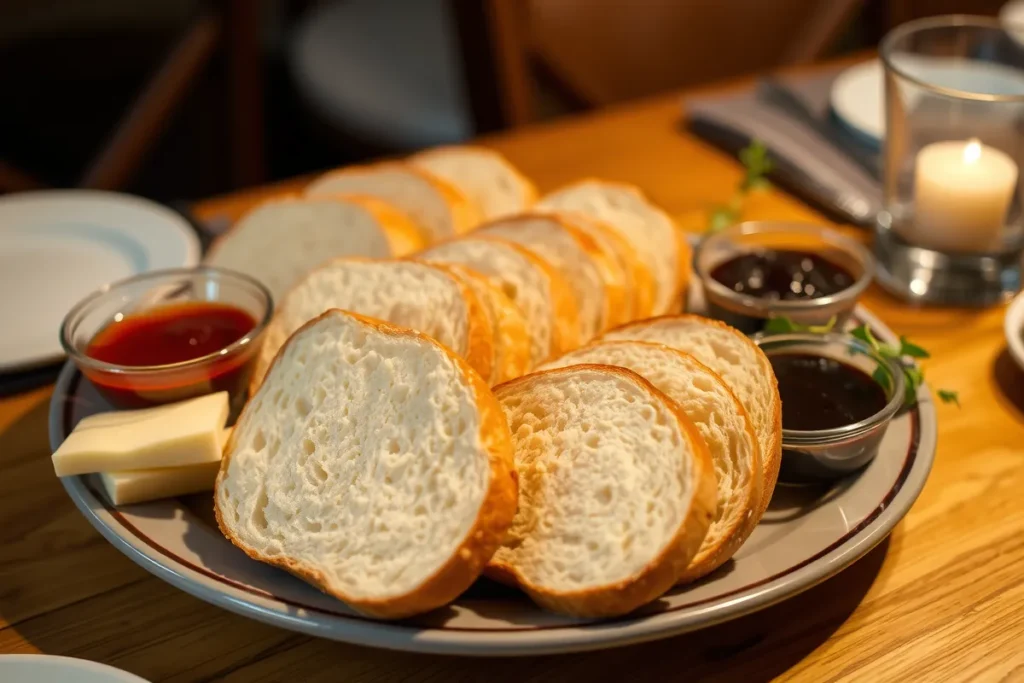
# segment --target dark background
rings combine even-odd
[[[253,184],[406,150],[385,140],[363,136],[318,116],[296,84],[288,58],[295,22],[330,3],[287,0],[205,2],[194,0],[2,0],[0,6],[0,164],[10,180],[1,190],[26,189],[19,182],[57,187],[77,186],[112,137],[124,128],[135,101],[199,17],[214,17],[220,31],[203,68],[181,83],[178,101],[148,123],[144,142],[128,145],[132,160],[112,188],[168,201],[206,196]],[[704,49],[685,37],[667,39],[659,54],[642,54],[627,42],[612,42],[589,15],[565,2],[547,1],[562,13],[554,28],[525,27],[525,44],[534,30],[556,46],[546,62],[539,49],[527,57],[533,105],[529,121],[548,119],[582,109],[773,66],[770,55],[743,62],[743,55],[714,41]],[[502,0],[451,1],[452,15],[461,23],[455,34],[468,101],[478,131],[496,130],[520,123],[503,114],[504,85],[494,71],[503,40],[487,22]],[[874,0],[856,5],[820,56],[873,47],[891,25],[918,16],[959,10],[993,14],[1002,2],[985,0]],[[575,84],[565,68],[559,75],[557,49],[575,45],[623,53],[613,64],[637,73],[611,74],[606,66],[593,72],[618,77],[618,84]],[[687,4],[688,0],[591,0],[591,6],[637,19],[666,9],[665,1]],[[757,45],[778,42],[784,49],[788,36],[780,29],[753,34]],[[687,24],[699,23],[708,0],[689,0]],[[258,152],[239,156],[233,150],[239,139],[257,140]],[[735,12],[736,32],[743,32],[744,11]],[[687,61],[675,64],[673,41]],[[638,55],[652,62],[648,67],[630,60]],[[521,0],[539,7],[545,0]],[[707,53],[694,60],[695,48]]]

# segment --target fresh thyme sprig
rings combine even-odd
[[[770,188],[770,183],[766,177],[773,167],[767,149],[761,141],[755,139],[750,144],[739,152],[739,158],[744,168],[744,176],[728,203],[716,207],[710,212],[708,231],[713,233],[723,229],[739,221],[747,196],[750,192]]]
[[[929,358],[930,354],[926,349],[908,340],[905,336],[901,336],[898,344],[884,344],[877,340],[867,325],[862,325],[850,331],[851,335],[867,344],[881,357],[894,361],[902,370],[905,380],[905,404],[909,406],[916,404],[918,390],[924,379],[923,371],[916,361]],[[812,326],[796,323],[786,317],[771,318],[766,324],[765,332],[772,334],[802,332],[825,334],[833,330],[836,320],[834,316],[826,325]],[[960,408],[958,392],[939,388],[936,393],[941,402],[954,404]],[[889,375],[885,368],[878,366],[872,375],[873,379],[887,390],[891,388]]]

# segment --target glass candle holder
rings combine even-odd
[[[948,16],[912,21],[893,30],[880,45],[885,74],[886,136],[884,151],[884,209],[876,226],[875,252],[879,283],[895,293],[916,302],[968,306],[997,304],[1020,289],[1022,238],[1020,195],[1024,119],[1024,45],[1016,39],[1023,31],[984,17]]]

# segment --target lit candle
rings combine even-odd
[[[999,248],[1009,205],[1017,185],[1018,166],[1006,153],[973,140],[933,143],[923,148],[917,156],[915,174],[915,219],[908,239],[913,245],[953,252],[987,251]]]

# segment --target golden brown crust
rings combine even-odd
[[[491,386],[523,375],[528,371],[530,363],[530,340],[525,319],[521,311],[490,279],[465,265],[447,264],[448,267],[460,277],[474,285],[479,298],[492,327],[494,360],[488,381]]]
[[[508,240],[501,232],[488,233],[488,228],[492,226],[508,227],[514,229],[518,221],[529,221],[541,219],[549,221],[552,228],[562,230],[575,242],[597,270],[604,290],[600,316],[597,326],[598,332],[608,328],[608,321],[621,310],[625,294],[624,277],[616,262],[606,254],[593,237],[571,223],[571,219],[564,215],[554,212],[528,212],[499,218],[480,226],[478,230],[486,236]],[[572,294],[572,289],[565,275],[548,260],[530,248],[529,244],[521,242],[514,242],[520,246],[530,251],[549,266],[551,270],[559,274]],[[579,303],[573,294],[573,300],[579,316]],[[574,348],[582,339],[582,329],[578,341],[570,348]],[[569,350],[563,346],[562,351]]]
[[[528,248],[498,236],[474,233],[470,239],[499,244],[505,249],[512,251],[528,262],[545,277],[548,283],[548,295],[552,310],[550,347],[548,357],[552,357],[578,346],[580,342],[581,332],[577,302],[569,284],[561,273],[546,260]]]
[[[692,260],[689,244],[676,221],[662,208],[651,200],[647,194],[637,185],[626,182],[609,180],[596,177],[585,177],[557,188],[552,194],[590,183],[595,183],[605,186],[616,187],[636,195],[653,211],[662,215],[673,227],[677,256],[676,280],[673,284],[675,290],[672,305],[678,305],[680,301],[685,309],[686,293],[690,280],[690,275]],[[658,285],[650,268],[651,264],[645,263],[640,259],[650,277],[649,306],[646,311],[638,311],[635,317],[641,319],[655,313],[656,292]],[[628,236],[613,225],[609,225],[621,238],[632,244]]]
[[[492,562],[485,573],[503,582],[512,581],[521,588],[538,604],[548,610],[581,617],[609,617],[627,613],[658,598],[673,586],[698,551],[714,515],[717,497],[716,479],[709,450],[696,428],[677,404],[640,375],[626,369],[609,365],[589,364],[538,372],[496,387],[496,395],[517,389],[547,375],[577,371],[581,368],[595,369],[626,378],[664,403],[675,416],[694,456],[692,473],[693,494],[690,504],[675,535],[646,567],[635,575],[616,583],[578,591],[557,591],[531,584],[510,564]]]
[[[752,422],[745,408],[722,377],[691,354],[658,342],[639,340],[616,339],[612,340],[597,340],[580,348],[579,353],[602,347],[627,346],[653,347],[672,355],[676,355],[712,378],[730,398],[736,411],[740,414],[749,442],[753,447],[750,482],[746,490],[742,492],[740,503],[744,508],[744,515],[721,533],[718,543],[713,546],[703,544],[676,584],[691,582],[713,571],[729,559],[747,539],[759,521],[763,489],[763,468],[758,438]]]
[[[650,316],[654,305],[655,283],[654,278],[649,268],[637,254],[631,243],[627,240],[613,227],[592,217],[584,216],[587,220],[588,230],[600,236],[599,243],[603,241],[607,245],[606,252],[617,259],[626,277],[626,304],[623,308],[623,318],[612,324],[619,324]]]
[[[490,376],[494,352],[494,341],[490,323],[483,306],[465,283],[452,271],[442,264],[423,262],[412,258],[398,259],[373,259],[362,257],[349,256],[330,259],[308,273],[307,278],[314,272],[340,262],[409,262],[433,268],[443,272],[455,282],[463,296],[467,309],[467,327],[465,357],[472,367],[484,377]],[[285,342],[279,338],[285,333],[281,328],[280,317],[287,308],[291,298],[306,278],[305,278],[290,289],[282,298],[276,313],[264,331],[264,337],[260,351],[256,355],[253,370],[249,382],[249,392],[252,396],[268,372],[274,357],[278,355]],[[273,352],[266,351],[278,341],[282,344]]]
[[[597,268],[604,284],[606,304],[599,329],[603,330],[631,319],[629,307],[632,302],[626,287],[626,272],[618,257],[607,248],[605,244],[585,229],[574,223],[572,214],[551,214],[557,222],[580,246]],[[595,228],[591,225],[591,229],[609,230],[605,227]]]
[[[778,478],[782,454],[782,407],[777,380],[770,362],[759,346],[744,334],[721,321],[693,314],[676,314],[659,316],[622,325],[611,331],[616,332],[673,320],[698,322],[702,324],[715,326],[728,331],[754,350],[764,374],[771,379],[773,396],[770,421],[772,425],[770,442],[767,448],[762,446],[761,453],[763,472],[762,502],[756,516],[759,521],[770,502]]]
[[[461,355],[474,370],[485,380],[491,376],[495,356],[493,327],[484,307],[474,292],[453,269],[444,264],[434,263],[426,263],[412,259],[403,259],[437,269],[447,274],[458,284],[467,308],[467,323],[466,346]]]
[[[502,154],[490,148],[478,145],[450,145],[431,148],[410,157],[411,161],[414,165],[418,157],[427,157],[451,152],[456,153],[470,151],[491,157],[506,169],[509,174],[515,177],[521,188],[524,196],[523,209],[528,208],[538,200],[539,195],[535,184],[516,167]],[[481,221],[484,217],[482,211],[478,209]]]
[[[251,558],[286,570],[364,614],[383,619],[397,619],[425,612],[451,602],[474,582],[499,546],[514,517],[518,495],[518,479],[515,471],[511,438],[503,410],[490,390],[477,374],[471,371],[467,363],[442,345],[426,335],[381,321],[336,309],[332,309],[303,325],[298,332],[331,315],[347,315],[385,335],[408,336],[435,345],[455,363],[472,387],[480,416],[480,436],[490,465],[490,482],[473,525],[447,562],[418,588],[404,595],[381,599],[358,598],[332,589],[322,573],[289,559],[265,556],[236,537],[225,523],[220,509],[218,492],[228,469],[234,448],[236,429],[229,439],[215,485],[214,506],[216,519],[223,535]],[[239,424],[245,419],[251,400],[242,411]]]
[[[341,199],[361,206],[373,215],[384,231],[389,243],[392,257],[403,257],[425,248],[429,243],[429,235],[406,214],[390,204],[376,197],[362,194],[351,194],[345,193],[336,196]]]
[[[414,165],[398,161],[383,161],[370,164],[351,166],[327,172],[313,182],[341,176],[380,170],[397,169],[417,176],[430,183],[441,196],[450,210],[452,236],[467,232],[480,222],[480,217],[476,208],[463,193],[446,181]],[[428,236],[432,233],[424,226],[418,226],[421,232]],[[315,193],[319,195],[332,193]]]

